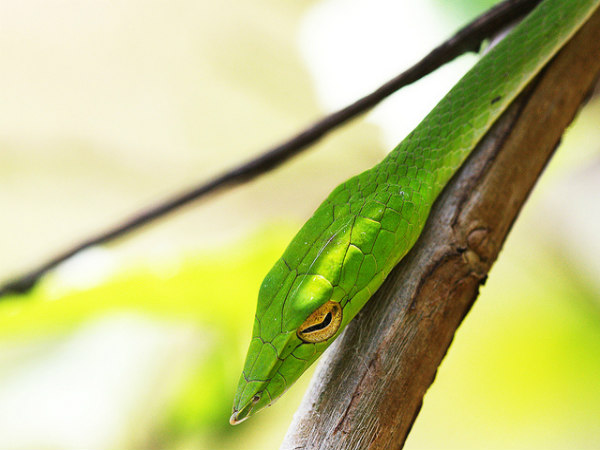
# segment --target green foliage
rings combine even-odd
[[[242,243],[231,244],[206,254],[190,255],[166,262],[144,263],[120,269],[117,274],[95,286],[85,289],[75,289],[69,286],[69,274],[51,277],[28,296],[8,298],[0,304],[0,346],[26,346],[31,343],[64,339],[73,331],[98,317],[126,312],[140,315],[179,327],[191,325],[201,331],[207,348],[199,357],[192,352],[187,356],[193,363],[184,375],[172,398],[164,405],[155,430],[147,430],[153,439],[168,445],[190,439],[206,442],[212,439],[220,442],[233,436],[246,434],[246,430],[233,429],[228,423],[234,391],[251,329],[256,303],[256,294],[265,272],[283,249],[292,234],[288,226],[278,226],[251,236]],[[9,358],[3,361],[7,370],[20,363]],[[141,397],[138,402],[148,402]]]

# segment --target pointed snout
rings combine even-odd
[[[242,422],[250,417],[253,408],[260,400],[260,395],[255,395],[252,399],[252,401],[245,406],[240,409],[241,410],[234,409],[229,421],[231,425],[236,425]]]

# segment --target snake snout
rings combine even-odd
[[[261,401],[262,391],[253,396],[250,402],[239,410],[235,409],[232,414],[229,421],[231,425],[236,425],[242,422],[248,418],[251,414],[254,407],[256,405]]]

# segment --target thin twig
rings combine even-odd
[[[369,110],[397,90],[422,78],[448,62],[469,51],[477,51],[484,40],[495,34],[508,24],[528,13],[541,0],[506,0],[483,14],[467,25],[409,69],[384,84],[373,92],[351,104],[319,120],[287,141],[205,183],[178,194],[139,212],[123,222],[93,237],[87,239],[52,258],[39,266],[17,277],[0,287],[0,297],[10,294],[23,294],[32,289],[43,275],[64,261],[85,249],[108,242],[169,213],[180,207],[225,187],[229,187],[246,182],[280,165],[331,131],[355,117]]]

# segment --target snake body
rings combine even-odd
[[[450,91],[411,133],[379,164],[341,184],[325,200],[301,229],[267,275],[260,288],[252,338],[235,398],[231,423],[235,425],[273,402],[320,356],[379,287],[390,272],[412,247],[423,229],[433,202],[479,141],[510,103],[586,20],[599,4],[600,0],[544,0],[496,46],[483,57]]]

